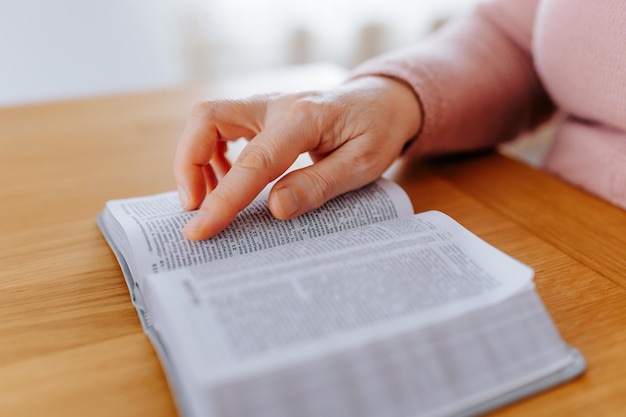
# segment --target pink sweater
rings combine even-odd
[[[551,148],[544,162],[546,170],[619,206],[626,209],[626,0],[494,0],[479,5],[470,15],[459,19],[425,41],[407,49],[388,54],[365,63],[356,69],[355,75],[373,74],[390,76],[403,80],[413,87],[423,106],[424,123],[421,135],[408,152],[412,155],[423,156],[483,148],[513,138],[523,131],[534,127],[552,115],[556,107],[566,116],[559,125]]]

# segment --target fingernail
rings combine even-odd
[[[189,201],[188,195],[184,188],[183,188],[179,186],[177,189],[180,203],[182,208],[185,209],[189,208],[188,207]]]
[[[294,191],[290,187],[285,187],[275,192],[275,199],[278,204],[278,206],[284,217],[289,217],[295,213],[300,209],[300,202],[298,197]]]

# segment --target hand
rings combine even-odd
[[[273,186],[269,198],[269,210],[278,219],[289,219],[316,208],[335,196],[360,187],[378,178],[400,154],[405,142],[419,131],[422,122],[420,104],[410,87],[399,81],[382,77],[364,77],[351,80],[331,91],[254,96],[248,99],[205,101],[195,105],[178,145],[174,165],[174,171],[182,207],[188,211],[201,207],[184,228],[185,235],[191,240],[201,240],[219,233],[251,202],[266,185],[284,173],[301,153],[309,151],[314,165],[288,173]],[[225,156],[226,141],[246,137],[249,142],[231,167]]]

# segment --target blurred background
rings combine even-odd
[[[65,0],[0,0],[0,106],[6,106],[171,87],[212,77],[246,74],[279,67],[316,62],[326,62],[350,69],[367,58],[413,42],[441,25],[446,19],[468,10],[477,0],[109,0],[105,1]]]

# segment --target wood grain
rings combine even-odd
[[[487,155],[433,166],[433,172],[451,182],[459,189],[484,203],[503,215],[523,225],[529,230],[602,275],[626,288],[626,211],[610,204],[544,173],[513,160],[495,155]]]
[[[201,95],[210,95],[210,85],[195,88],[49,104],[0,110],[0,261],[0,416],[81,416],[86,415],[147,416],[173,416],[177,414],[158,361],[134,311],[118,264],[95,226],[95,217],[108,199],[156,193],[174,188],[170,165],[175,144],[191,104]],[[387,175],[397,180],[409,193],[417,211],[436,209],[446,212],[491,243],[535,268],[537,287],[564,338],[582,351],[589,363],[589,372],[575,381],[493,413],[504,416],[611,416],[626,408],[626,317],[624,212],[534,170],[497,155],[433,166],[400,161]]]

